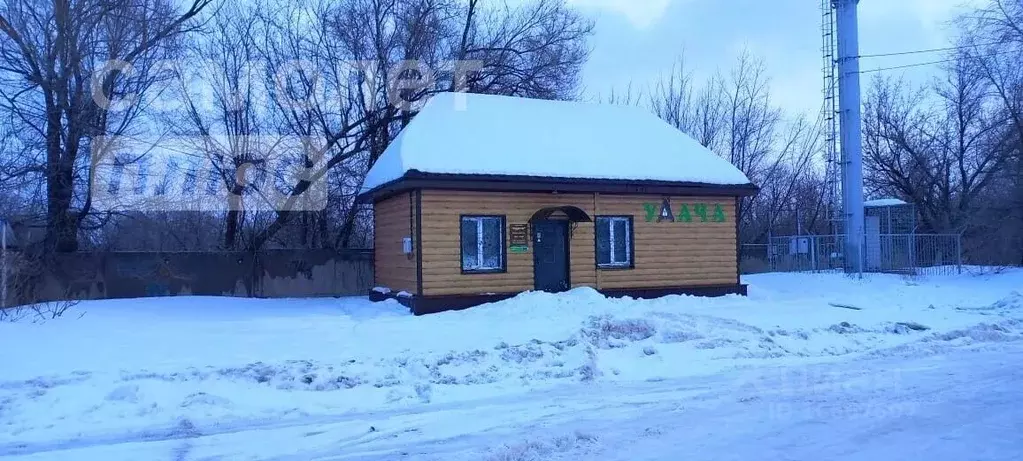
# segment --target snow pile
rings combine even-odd
[[[412,318],[395,300],[374,304],[364,299],[266,300],[187,297],[81,303],[84,314],[42,324],[0,324],[0,352],[5,369],[0,382],[0,456],[28,445],[89,438],[152,434],[184,434],[307,419],[341,420],[354,413],[421,405],[443,405],[518,395],[526,391],[591,382],[654,382],[750,366],[807,363],[861,356],[919,353],[943,348],[1023,339],[1023,298],[1016,289],[1023,285],[1023,271],[1012,271],[1001,275],[942,277],[910,281],[891,275],[856,281],[837,275],[767,274],[749,277],[751,296],[710,299],[676,296],[652,300],[608,299],[591,289],[577,289],[565,294],[525,293],[507,301],[459,312]],[[854,305],[861,310],[838,308],[832,304]],[[561,442],[555,440],[541,449],[557,448]]]
[[[367,174],[363,186],[366,191],[396,179],[413,170],[426,173],[505,175],[569,178],[673,181],[725,185],[746,185],[750,179],[727,161],[643,108],[561,101],[551,101],[479,94],[441,93],[429,100],[418,114],[388,147]]]

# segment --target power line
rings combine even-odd
[[[888,67],[872,69],[868,70],[861,70],[859,74],[864,74],[880,72],[892,70],[904,69],[909,68],[926,66],[951,62],[955,59],[947,59],[945,60],[933,61]]]
[[[948,59],[925,62],[903,65],[887,67],[865,70],[861,70],[860,73],[863,74],[873,73],[885,71],[902,69],[926,66],[947,63],[956,61],[958,59],[952,58],[953,59]],[[976,56],[981,58],[994,56],[1011,53],[1015,51],[1002,51],[1004,52],[993,53],[980,56]]]
[[[997,42],[990,43],[959,46],[939,48],[916,50],[898,52],[864,55],[860,55],[859,58],[876,58],[883,57],[900,56],[916,54],[931,53],[967,49],[986,46],[990,46],[1000,44]]]

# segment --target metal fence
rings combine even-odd
[[[932,275],[961,273],[962,265],[961,236],[956,234],[868,234],[862,240],[864,272],[901,274],[908,275]],[[823,272],[844,270],[848,266],[845,256],[845,235],[804,235],[772,238],[768,244],[744,245],[740,257],[743,273],[767,272]]]

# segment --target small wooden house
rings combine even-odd
[[[367,175],[359,200],[373,204],[375,237],[375,300],[395,296],[418,314],[463,308],[507,298],[528,290],[558,292],[577,287],[591,287],[607,295],[646,298],[675,294],[707,295],[746,294],[738,270],[737,212],[740,198],[758,191],[740,170],[642,108],[455,93],[434,96],[378,159]]]

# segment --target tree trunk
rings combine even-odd
[[[309,248],[310,220],[311,217],[309,212],[302,211],[300,215],[299,234],[299,244],[300,248]]]
[[[225,249],[234,249],[237,243],[237,238],[239,227],[239,222],[243,204],[242,199],[242,194],[244,191],[244,186],[236,185],[232,187],[230,196],[228,198],[228,204],[229,208],[226,218],[226,223],[224,239],[224,243]]]
[[[47,196],[47,229],[44,243],[47,250],[55,252],[73,252],[78,250],[77,229],[77,219],[72,215],[71,206],[73,194],[73,166],[64,161],[61,136],[61,116],[59,111],[50,110],[47,116],[46,139],[47,159],[46,174]]]
[[[47,226],[45,241],[46,246],[49,250],[57,252],[74,252],[78,250],[77,227],[77,220],[71,210],[71,189],[70,172],[59,172],[55,175],[47,178],[48,195]]]
[[[237,243],[237,237],[239,216],[240,212],[236,209],[232,209],[227,212],[224,240],[224,247],[229,250],[234,249]]]
[[[317,221],[317,232],[319,244],[319,248],[325,248],[329,246],[328,233],[328,215],[325,209],[317,213],[318,218]]]
[[[355,223],[357,216],[357,205],[353,205],[352,209],[346,214],[345,220],[340,230],[339,240],[340,242],[339,249],[349,248],[351,243],[351,238],[354,232]]]

